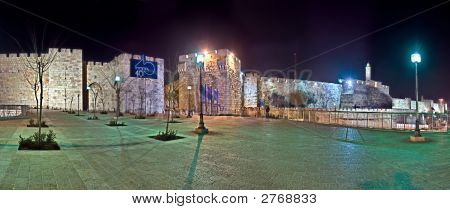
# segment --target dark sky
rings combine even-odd
[[[92,41],[54,25],[2,3],[6,1],[127,52],[165,58],[167,65],[170,57],[172,66],[176,55],[194,52],[206,48],[210,49],[229,48],[241,59],[243,70],[254,69],[261,71],[269,69],[285,69],[293,64],[293,53],[297,53],[297,61],[303,61],[367,33],[396,22],[443,2],[443,0],[378,1],[372,0],[366,1],[282,0],[271,1],[253,0],[164,1],[142,0],[106,1],[94,0],[54,1],[46,0],[0,0],[0,52],[18,52],[19,48],[7,34],[11,34],[23,43],[29,42],[29,34],[33,31],[41,31],[46,24],[46,37],[58,40],[58,46],[68,48],[82,48],[85,60],[107,61],[120,52]],[[391,96],[401,98],[414,96],[414,70],[409,55],[415,51],[420,51],[423,61],[419,66],[421,96],[434,99],[442,97],[450,100],[450,39],[450,3],[437,8],[299,65],[297,69],[312,69],[312,80],[336,82],[338,78],[356,78],[363,79],[365,63],[369,61],[373,66],[372,78],[391,86]]]

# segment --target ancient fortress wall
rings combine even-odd
[[[260,88],[261,77],[259,73],[253,72],[248,72],[250,73],[245,73],[244,80],[243,90],[244,98],[244,107],[251,108],[255,108],[260,106],[259,102],[260,100],[260,92],[258,91]]]
[[[341,108],[372,108],[370,109],[379,108],[388,109],[392,107],[392,99],[388,93],[385,85],[373,85],[377,83],[376,81],[369,81],[373,83],[371,84],[366,81],[354,80],[348,80],[343,83],[343,93],[341,97]]]
[[[72,109],[77,109],[78,97],[79,96],[80,109],[82,109],[83,100],[82,93],[82,50],[76,49],[60,49],[58,52],[54,62],[50,67],[49,72],[48,99],[48,103],[50,108],[54,108],[63,109],[66,102],[68,110],[70,107],[70,101],[72,101]],[[49,48],[50,51],[58,50],[59,49]],[[67,97],[67,100],[64,98]]]
[[[114,87],[114,80],[116,75],[121,77],[122,88],[120,94],[120,98],[121,102],[120,106],[121,112],[140,113],[160,113],[164,112],[164,60],[159,58],[146,57],[146,60],[157,62],[158,68],[158,74],[157,79],[142,78],[130,77],[130,59],[140,59],[141,57],[137,55],[125,54],[120,54],[111,61],[106,63],[94,62],[87,62],[87,86],[95,82],[101,86],[102,90],[98,93],[96,110],[112,111],[116,109],[116,95]],[[89,106],[91,110],[94,108],[94,95],[92,91],[89,92]],[[142,111],[141,108],[141,101],[142,103]]]
[[[71,97],[75,97],[75,104],[77,95],[81,95],[82,73],[82,51],[75,49],[62,49],[50,48],[49,51],[57,51],[56,58],[44,76],[44,98],[43,103],[44,107],[63,109],[65,104],[65,96],[67,96],[67,108]],[[25,64],[26,59],[30,59],[30,56],[37,56],[34,54],[0,54],[0,104],[16,104],[36,106],[36,103],[32,86],[26,79],[32,80],[33,75],[30,74],[31,70],[26,68]],[[80,97],[80,104],[82,104],[82,97]]]
[[[443,104],[435,103],[431,100],[424,100],[418,102],[419,108],[419,112],[424,113],[432,112],[433,108],[435,112],[439,113],[443,113],[448,110],[447,109],[447,104]],[[393,109],[404,110],[410,110],[414,111],[416,108],[416,101],[409,98],[401,99],[397,98],[393,98]]]
[[[287,103],[292,99],[289,98],[298,93],[303,94],[303,99],[307,108],[338,108],[340,103],[340,98],[342,91],[342,86],[338,84],[312,81],[277,78],[261,77],[259,91],[260,98],[259,104],[265,104],[270,103],[275,106],[274,101],[275,96]],[[256,87],[246,86],[245,89],[253,89]],[[254,95],[251,102],[254,106]],[[249,92],[255,92],[253,91],[249,90]]]

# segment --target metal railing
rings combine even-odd
[[[25,118],[29,116],[29,111],[30,107],[27,105],[0,105],[0,120],[10,119]]]
[[[269,117],[278,118],[282,118],[292,120],[315,123],[336,125],[348,127],[386,129],[413,130],[415,127],[416,116],[414,112],[408,111],[397,112],[378,110],[368,111],[346,110],[331,110],[313,109],[291,108],[275,108],[270,110]],[[426,130],[443,132],[447,132],[448,128],[448,114],[440,113],[419,113],[420,130]]]

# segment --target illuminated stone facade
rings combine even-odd
[[[196,62],[199,55],[204,56],[204,60],[203,85],[212,89],[210,98],[207,90],[206,93],[206,103],[203,104],[203,112],[213,114],[240,114],[242,107],[242,88],[241,65],[240,60],[230,51],[225,49],[206,52],[189,54],[179,56],[178,70],[179,76],[178,90],[179,94],[178,98],[180,110],[186,112],[189,108],[188,100],[190,95],[191,104],[191,111],[200,112],[200,100],[199,67]],[[218,98],[214,97],[213,91],[216,90]],[[191,91],[188,90],[188,86],[192,87]]]
[[[100,86],[102,91],[99,91],[97,99],[97,110],[114,111],[117,105],[116,94],[114,87],[114,82],[115,76],[120,76],[122,85],[120,93],[120,106],[121,112],[134,113],[144,113],[148,114],[159,113],[164,113],[164,60],[159,58],[146,57],[146,60],[157,62],[158,70],[157,68],[158,74],[157,79],[130,77],[130,59],[141,59],[141,57],[137,55],[125,54],[120,54],[113,59],[112,61],[104,63],[98,62],[87,62],[87,86],[96,82]],[[89,109],[94,109],[94,95],[92,90],[89,94]]]
[[[299,80],[269,77],[261,77],[259,73],[255,72],[246,73],[243,80],[244,105],[247,110],[255,111],[255,108],[260,108],[268,106],[274,108],[298,107],[328,109],[355,109],[366,110],[375,109],[395,112],[400,111],[402,112],[415,110],[415,102],[410,99],[405,99],[391,98],[389,91],[389,86],[382,84],[382,82],[371,80],[371,68],[369,63],[365,67],[366,81],[350,79],[343,81],[339,84],[314,81]],[[437,104],[430,100],[423,100],[419,101],[419,112],[432,112],[443,113],[448,110],[446,102],[441,99]]]
[[[269,77],[260,77],[260,75],[256,73],[246,73],[244,79],[244,101],[245,107],[249,108],[264,107],[268,106],[273,107],[294,107],[317,108],[339,108],[342,86],[339,84],[312,81],[289,79]]]
[[[49,48],[50,53],[56,51],[56,55],[55,59],[44,76],[44,97],[43,104],[44,108],[76,110],[78,107],[78,95],[79,97],[80,110],[83,106],[83,99],[89,99],[89,109],[93,110],[93,94],[86,91],[86,87],[96,81],[103,88],[97,99],[97,110],[114,111],[116,106],[116,96],[111,83],[114,79],[114,72],[117,72],[124,80],[123,90],[120,95],[121,97],[121,112],[148,113],[164,113],[163,85],[164,87],[164,60],[159,58],[146,57],[147,60],[157,62],[158,68],[158,75],[157,79],[153,79],[133,78],[129,77],[130,73],[130,58],[140,59],[140,56],[133,56],[130,54],[121,54],[117,56],[110,62],[105,63],[95,62],[85,62],[83,65],[82,50],[78,49],[61,49]],[[33,90],[24,75],[27,70],[25,63],[30,54],[0,54],[0,105],[27,105],[35,107],[36,103]],[[83,81],[83,75],[86,75],[87,81]],[[141,101],[143,105],[141,110]]]
[[[57,51],[55,59],[44,76],[44,95],[43,106],[51,108],[64,109],[65,105],[70,110],[70,101],[72,101],[72,107],[76,109],[77,98],[80,93],[80,104],[82,104],[82,50],[76,49],[60,49],[50,48],[49,51]],[[27,70],[24,64],[26,57],[31,55],[23,53],[21,54],[0,54],[0,104],[5,104],[28,105],[35,107],[36,103],[33,90],[30,83],[27,82],[24,75]],[[31,56],[35,56],[33,53]]]

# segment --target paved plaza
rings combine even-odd
[[[164,120],[159,118],[139,120],[127,115],[123,119],[129,125],[124,127],[110,127],[105,125],[113,115],[99,115],[100,121],[87,121],[88,113],[83,116],[76,116],[58,111],[46,111],[45,118],[51,129],[55,131],[62,151],[18,151],[18,135],[29,136],[37,129],[26,127],[27,120],[0,121],[0,189],[165,189],[366,189],[450,189],[450,133],[426,133],[429,143],[408,143],[410,132],[363,130],[345,129],[284,120],[231,117],[205,117],[206,126],[212,131],[209,135],[199,136],[191,131],[197,126],[197,118],[187,119],[176,119],[182,123],[172,123],[170,127],[178,130],[178,134],[187,138],[168,142],[162,142],[148,137],[165,128]],[[349,140],[344,140],[347,133]]]

